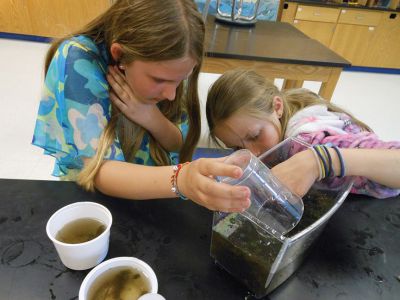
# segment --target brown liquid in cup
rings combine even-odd
[[[94,239],[100,235],[106,230],[106,226],[100,221],[96,219],[90,218],[81,218],[68,223],[62,227],[62,229],[57,232],[56,237],[58,241],[70,244],[74,244],[83,243]]]
[[[130,267],[117,267],[108,270],[97,278],[88,291],[88,300],[136,300],[141,296],[150,292],[151,288],[149,279],[139,271]]]

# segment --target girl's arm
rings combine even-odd
[[[345,165],[346,175],[351,176],[363,176],[370,180],[394,189],[400,189],[400,150],[396,149],[360,149],[356,148],[354,149],[340,149],[344,160]],[[333,149],[328,149],[332,157],[335,174],[338,174],[340,167],[340,163],[338,157]]]
[[[355,176],[351,193],[363,194],[372,196],[376,198],[384,198],[396,196],[400,193],[400,189],[387,180],[387,176],[391,174],[395,175],[395,173],[398,169],[394,170],[399,152],[390,152],[400,150],[400,141],[386,141],[380,140],[378,136],[371,132],[362,131],[358,126],[352,124],[346,128],[349,132],[346,134],[337,134],[333,131],[329,130],[322,130],[313,132],[303,133],[297,137],[312,145],[322,144],[325,145],[335,145],[343,151],[354,150],[355,152],[348,152],[344,157],[345,163],[349,165],[347,173]],[[380,152],[364,152],[360,150],[376,150]],[[387,159],[389,159],[389,166],[386,165]],[[363,168],[374,168],[369,170]],[[396,177],[391,179],[395,181]],[[392,151],[386,152],[388,150]]]
[[[228,176],[236,178],[240,177],[242,173],[241,168],[223,163],[221,159],[199,159],[189,164],[184,166],[179,173],[177,183],[180,192],[195,202],[209,209],[227,212],[237,212],[242,211],[250,205],[250,191],[247,187],[233,186],[216,182],[212,177],[217,176]],[[138,165],[124,162],[107,160],[109,161],[104,161],[97,174],[95,180],[95,185],[98,190],[107,195],[129,199],[144,199],[167,198],[177,197],[171,190],[171,176],[173,172],[172,166],[154,167]],[[84,158],[85,165],[89,162],[89,158]]]
[[[148,131],[160,144],[166,151],[171,152],[177,152],[182,148],[183,142],[182,134],[178,127],[166,118],[160,111],[156,105],[154,111],[149,120],[144,122],[146,125],[145,127]]]
[[[400,189],[400,150],[394,149],[356,149],[340,149],[344,160],[345,168],[345,176],[351,176],[364,177],[371,181],[393,189]],[[272,168],[273,174],[293,192],[300,196],[304,196],[312,185],[317,179],[319,175],[319,164],[311,149],[297,153],[287,160]],[[335,174],[340,174],[340,161],[334,149],[328,148],[330,154],[332,159],[333,168]]]

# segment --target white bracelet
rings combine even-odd
[[[320,181],[322,178],[322,168],[321,164],[320,159],[314,148],[309,148],[313,153],[318,165],[319,175],[319,176],[317,180],[318,181]]]

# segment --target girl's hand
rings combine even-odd
[[[109,83],[111,88],[109,92],[110,99],[117,108],[129,119],[142,127],[147,129],[146,125],[148,125],[154,117],[159,111],[159,110],[156,104],[147,104],[140,101],[131,88],[126,80],[125,75],[115,66],[110,66],[108,69],[107,79]]]
[[[177,184],[180,192],[187,197],[198,204],[203,206],[211,210],[226,212],[240,212],[246,209],[250,206],[250,191],[248,187],[242,186],[233,186],[223,183],[217,182],[213,177],[220,176],[226,176],[238,178],[242,175],[242,171],[239,167],[222,163],[225,158],[211,159],[201,158],[190,163],[182,168],[179,174]]]
[[[287,160],[279,164],[272,168],[272,173],[286,186],[295,194],[301,197],[305,195],[313,184],[319,177],[319,166],[317,161],[314,155],[311,150],[307,150],[297,153]]]

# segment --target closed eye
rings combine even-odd
[[[153,78],[153,81],[156,83],[160,84],[166,82],[166,80],[159,78]]]
[[[226,147],[233,150],[233,151],[237,151],[238,150],[243,149],[243,147],[235,146],[231,146],[225,145]]]
[[[256,141],[258,139],[259,135],[259,133],[255,134],[257,135],[249,136],[247,139],[247,140],[252,141]]]

